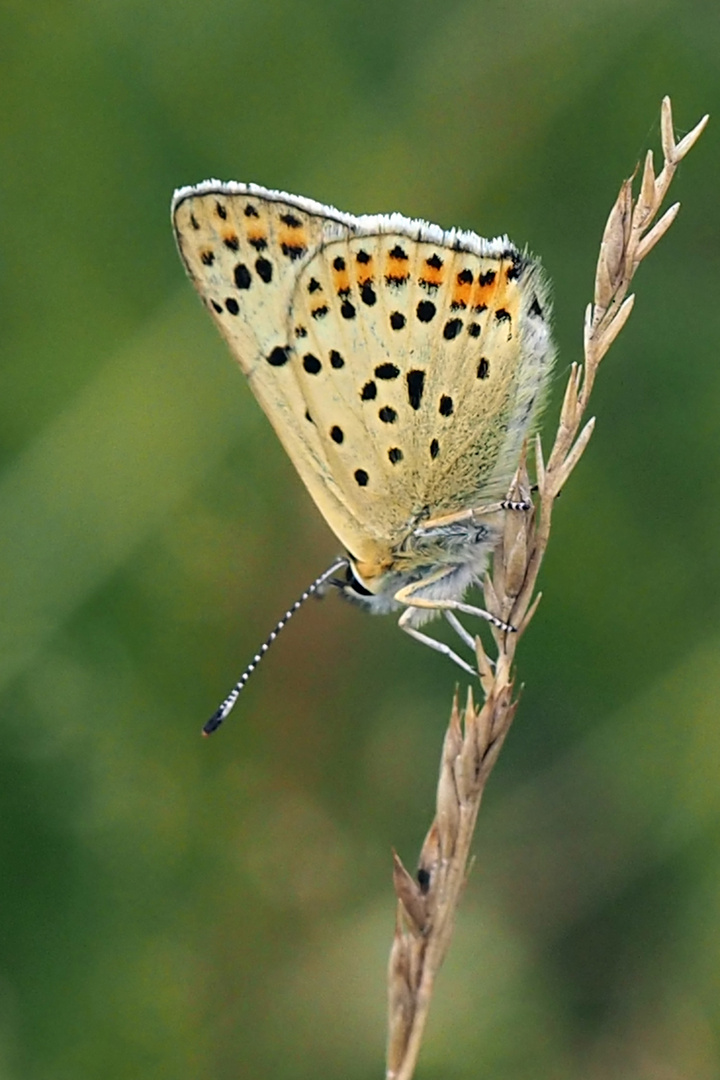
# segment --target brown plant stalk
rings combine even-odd
[[[677,166],[701,135],[709,117],[705,116],[681,141],[675,142],[670,99],[666,96],[661,105],[662,170],[655,176],[652,151],[647,152],[638,197],[633,198],[633,176],[623,183],[604,230],[597,266],[593,302],[587,306],[584,327],[584,365],[573,363],[564,396],[558,428],[549,458],[545,462],[539,434],[534,443],[537,489],[536,503],[528,513],[506,512],[503,534],[493,554],[492,573],[484,581],[485,605],[490,612],[518,629],[515,634],[491,628],[498,656],[492,663],[480,640],[476,639],[477,666],[484,702],[478,708],[469,689],[465,709],[461,709],[456,695],[443,745],[435,815],[423,845],[415,878],[394,855],[393,881],[397,899],[396,929],[389,959],[387,1080],[410,1080],[414,1072],[429,1011],[436,976],[450,945],[458,905],[466,880],[469,853],[482,794],[519,704],[514,696],[514,656],[519,641],[535,613],[541,595],[534,590],[549,538],[554,502],[584,452],[593,431],[594,417],[580,428],[599,364],[631,314],[634,297],[627,292],[638,266],[674,221],[680,206],[676,202],[656,221]],[[513,500],[530,500],[531,487],[524,454],[507,497]]]

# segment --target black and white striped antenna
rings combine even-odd
[[[339,558],[311,584],[285,613],[246,668],[230,693],[203,727],[203,735],[208,736],[218,729],[233,709],[242,690],[270,647],[295,613],[309,598],[339,570],[348,565],[348,558]]]

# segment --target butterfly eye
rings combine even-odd
[[[371,591],[366,588],[357,575],[353,568],[352,564],[348,563],[346,570],[346,584],[356,593],[361,596],[369,596],[373,595]]]

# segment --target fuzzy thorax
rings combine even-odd
[[[438,609],[413,607],[407,600],[397,600],[397,594],[402,590],[408,590],[412,598],[424,601],[462,600],[469,587],[480,582],[487,566],[488,559],[496,540],[498,528],[495,524],[467,522],[444,526],[420,535],[411,534],[401,547],[372,562],[361,562],[349,557],[345,581],[339,586],[342,595],[373,613],[384,614],[410,606],[413,610],[408,622],[413,626],[420,626],[437,616]]]

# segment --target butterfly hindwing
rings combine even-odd
[[[339,240],[325,245],[301,269],[292,302],[293,319],[308,331],[296,361],[304,397],[344,500],[367,532],[394,543],[431,507],[433,515],[447,513],[504,495],[547,374],[547,334],[535,288],[536,266],[509,245],[495,255],[483,255],[390,232]]]

